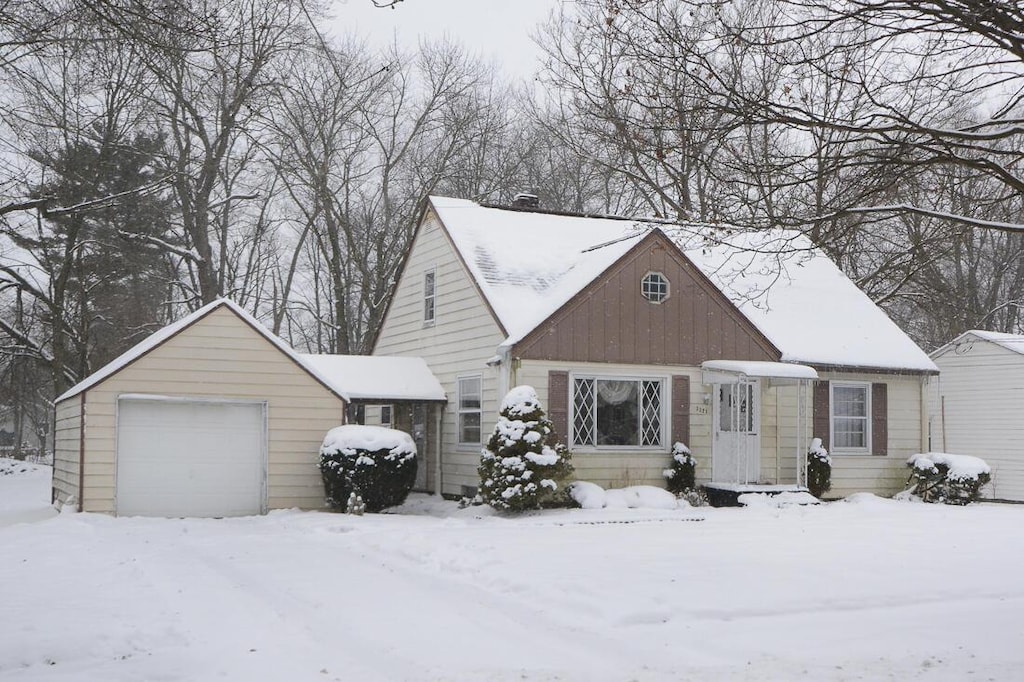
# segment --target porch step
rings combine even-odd
[[[743,484],[716,482],[711,482],[703,486],[710,505],[714,507],[737,507],[742,506],[738,500],[739,496],[746,493],[752,493],[772,495],[786,493],[809,492],[806,487],[797,485],[777,484]]]

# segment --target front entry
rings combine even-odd
[[[735,383],[714,384],[712,464],[712,482],[748,484],[760,482],[760,383],[755,380],[746,380]]]

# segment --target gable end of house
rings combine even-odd
[[[523,359],[666,365],[699,365],[704,359],[725,359],[779,361],[781,353],[706,276],[678,248],[662,231],[655,229],[514,346],[512,354]],[[652,301],[643,296],[643,280],[650,275],[661,276],[668,288],[662,301]]]

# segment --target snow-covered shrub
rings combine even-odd
[[[551,422],[546,418],[534,389],[529,386],[518,386],[509,391],[502,402],[498,421],[485,449],[481,452],[481,462],[478,469],[481,483],[479,492],[484,502],[496,509],[504,511],[518,511],[571,504],[565,485],[573,470],[568,449],[558,441]]]
[[[695,485],[695,477],[696,461],[688,447],[683,442],[674,442],[672,449],[672,459],[668,469],[663,470],[663,475],[667,481],[667,489],[676,495],[680,495],[694,489]]]
[[[977,457],[942,453],[931,452],[912,455],[906,462],[911,471],[908,481],[909,491],[924,501],[958,505],[963,505],[979,500],[981,488],[991,481],[991,470],[985,461]]]
[[[323,478],[328,505],[335,510],[345,511],[351,496],[360,497],[366,512],[377,512],[404,502],[415,481],[417,466],[416,447],[411,437],[403,432],[376,426],[346,425],[329,430],[321,447],[319,467]]]
[[[831,489],[831,457],[823,446],[821,438],[812,438],[807,455],[807,485],[811,494],[819,498]]]
[[[680,501],[685,503],[692,507],[705,507],[710,506],[710,502],[706,493],[702,487],[688,490],[678,495]]]

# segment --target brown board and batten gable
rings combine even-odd
[[[665,234],[656,229],[513,347],[513,355],[522,359],[559,361],[696,366],[707,359],[720,359],[778,361],[782,354],[699,269],[695,267]],[[669,296],[655,304],[641,296],[641,280],[649,273],[659,273],[669,281]]]

